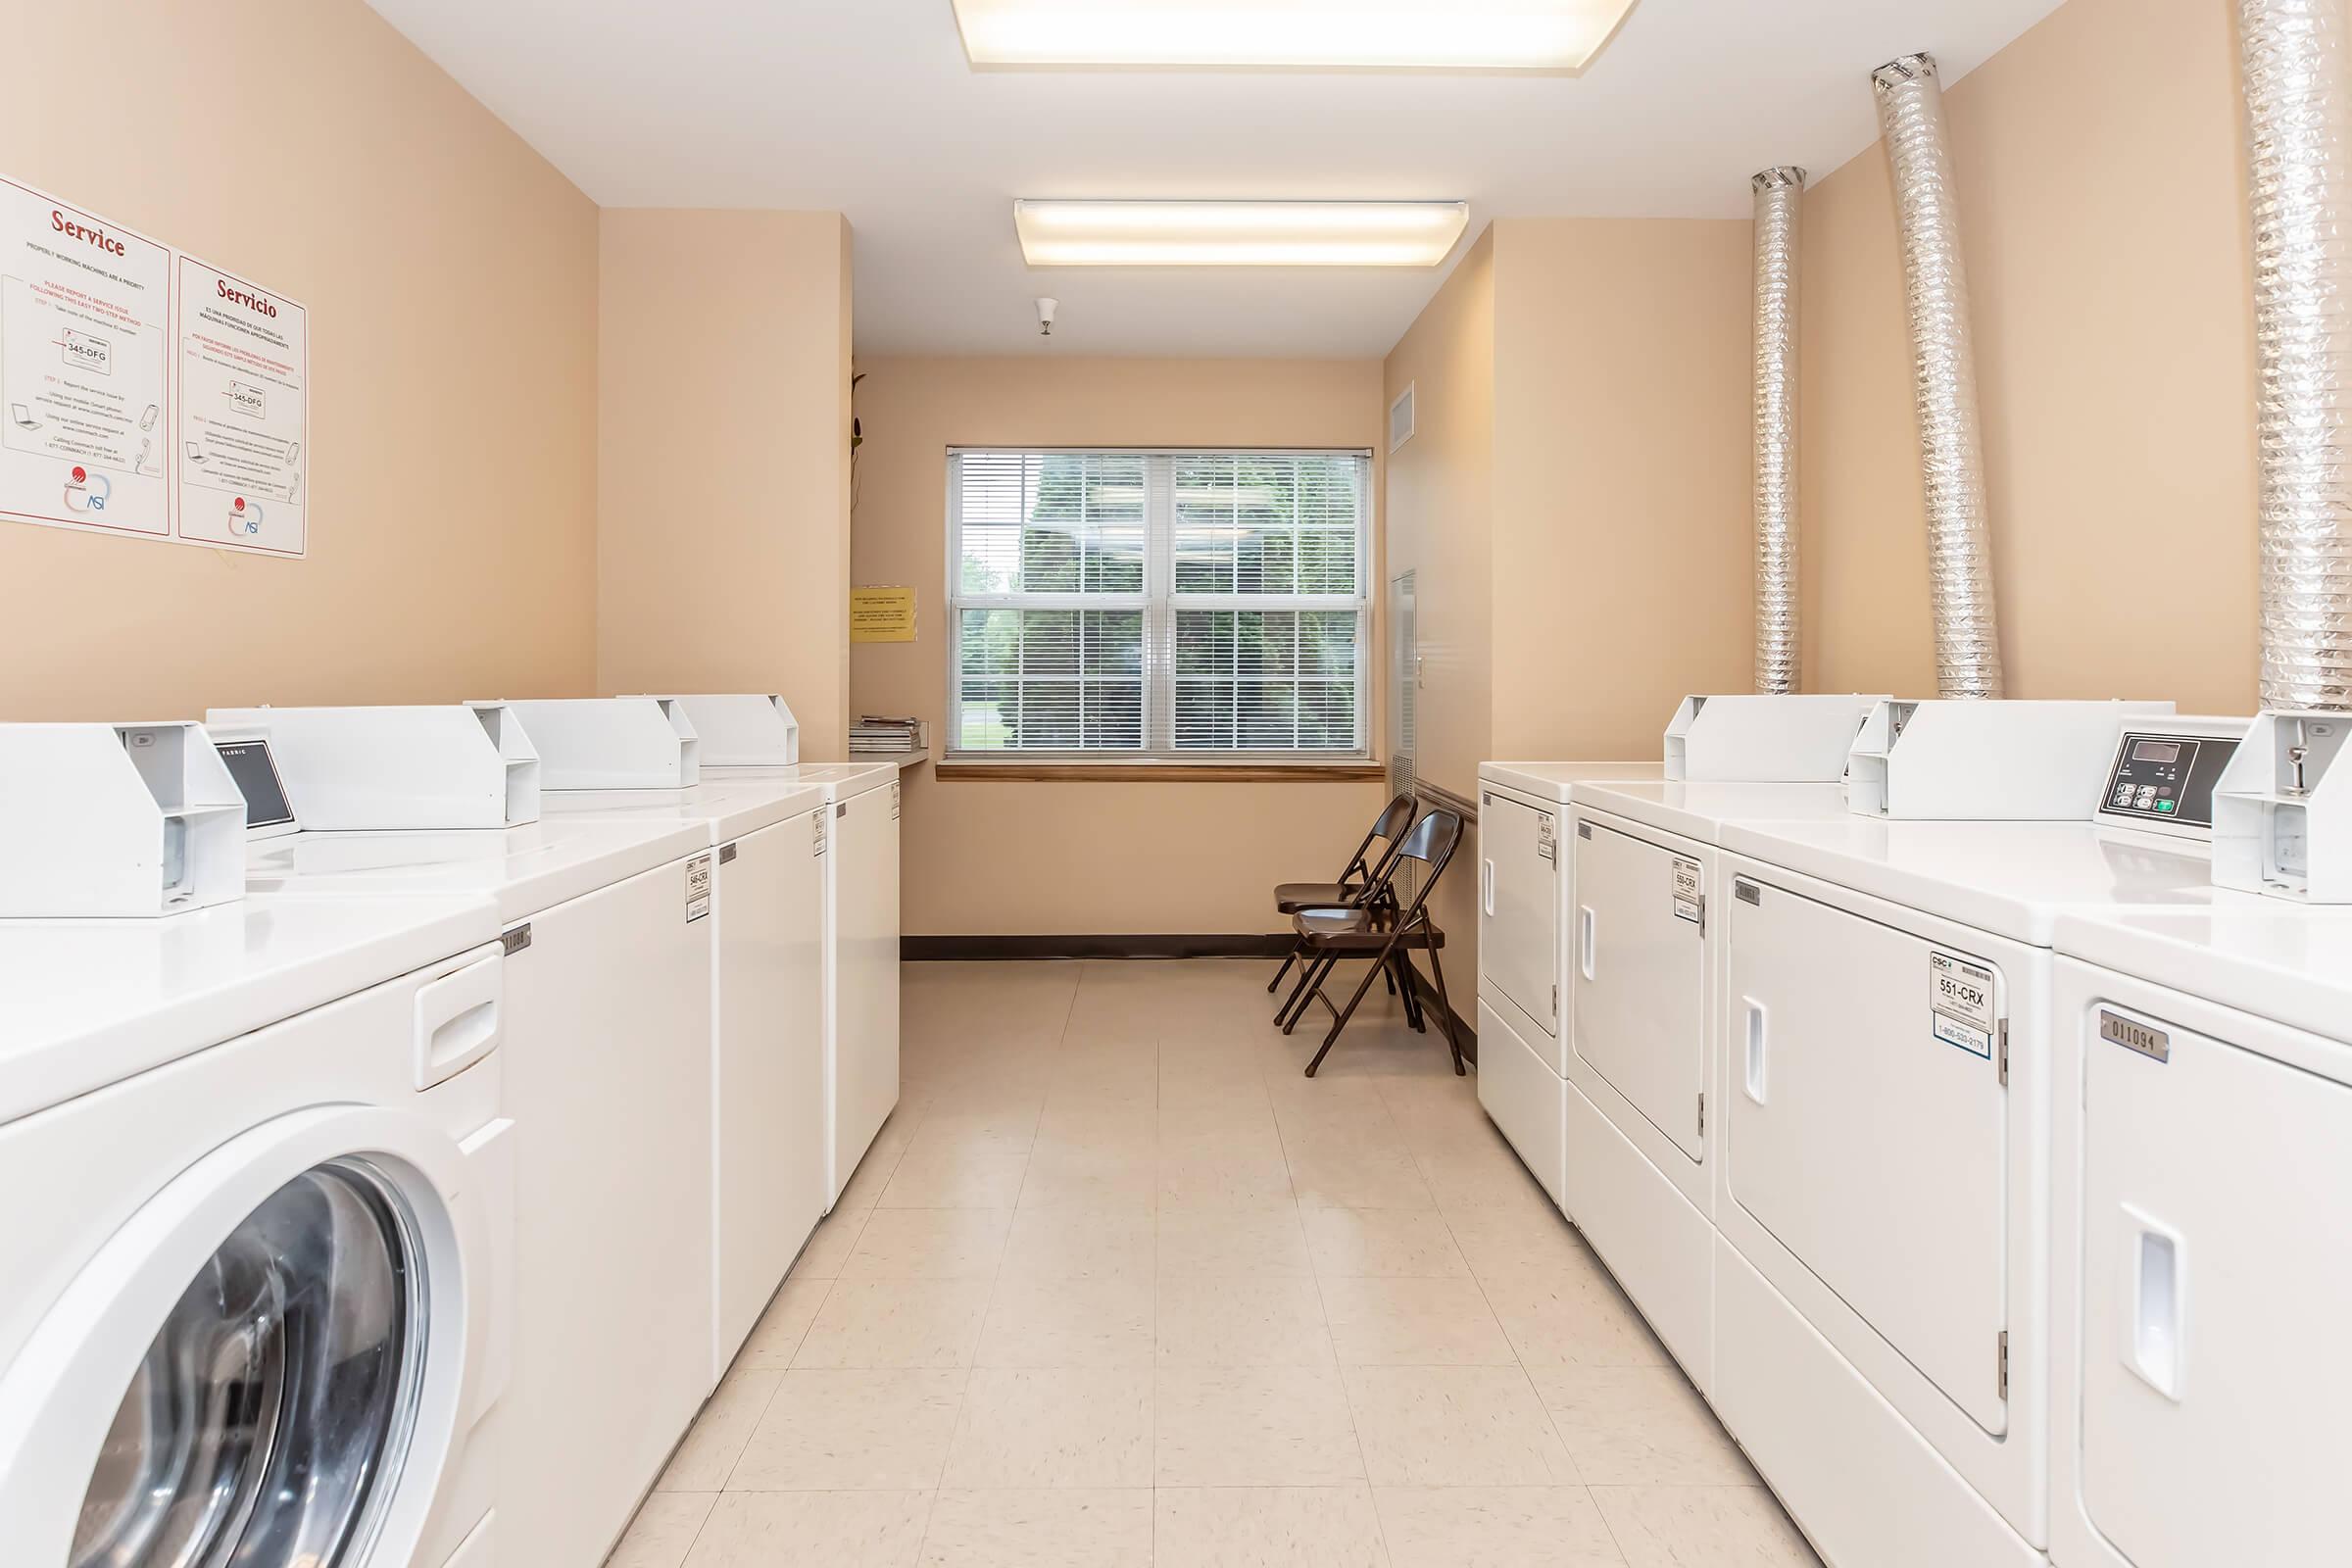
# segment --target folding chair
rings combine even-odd
[[[1385,874],[1396,855],[1396,846],[1415,818],[1416,798],[1408,793],[1394,798],[1382,810],[1336,883],[1280,883],[1275,891],[1278,913],[1293,917],[1304,908],[1351,908],[1377,890],[1386,888]],[[1302,943],[1296,942],[1266,989],[1271,995],[1304,952]],[[1385,845],[1378,863],[1371,862],[1368,858],[1375,842]]]
[[[1382,880],[1383,890],[1352,907],[1301,910],[1295,917],[1295,927],[1307,960],[1301,996],[1284,1009],[1284,1033],[1292,1033],[1311,1001],[1321,1001],[1334,1016],[1332,1027],[1304,1072],[1312,1078],[1369,990],[1376,974],[1390,973],[1406,999],[1407,1013],[1415,1028],[1425,1031],[1413,990],[1409,952],[1427,951],[1456,1076],[1467,1072],[1439,955],[1446,938],[1428,914],[1428,901],[1461,840],[1464,825],[1458,813],[1434,809],[1397,842]],[[1322,989],[1339,961],[1351,956],[1371,959],[1370,967],[1344,1007],[1334,1007]],[[1410,905],[1399,905],[1393,892],[1395,878],[1408,860],[1427,867]]]

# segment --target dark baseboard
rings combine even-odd
[[[1293,939],[1289,934],[1231,934],[1031,935],[902,935],[902,958],[906,961],[971,961],[1040,959],[1180,959],[1213,957],[1282,958],[1290,953]],[[1434,985],[1416,964],[1414,972],[1417,993],[1428,1012],[1437,1013],[1440,1004]],[[1470,1022],[1456,1012],[1453,1016],[1467,1060],[1477,1062],[1477,1036]],[[1441,1026],[1432,1017],[1433,1033]]]
[[[1102,959],[1234,957],[1280,958],[1290,952],[1294,939],[1287,934],[985,935],[902,935],[902,958],[907,961],[939,961],[1071,958]]]

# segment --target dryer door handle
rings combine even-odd
[[[2184,1397],[2186,1283],[2183,1240],[2177,1231],[2127,1203],[2123,1207],[2123,1358],[2128,1368],[2165,1397],[2177,1403]]]
[[[503,958],[492,954],[418,989],[415,1004],[415,1087],[419,1093],[449,1079],[491,1054],[501,1034],[500,1003],[503,989]]]
[[[1595,979],[1596,938],[1596,913],[1591,906],[1580,906],[1578,928],[1578,968],[1582,978],[1589,982]]]
[[[1496,872],[1494,859],[1488,858],[1482,861],[1482,902],[1484,913],[1490,918],[1494,916],[1496,908],[1495,892]]]
[[[1754,1102],[1760,1105],[1766,1102],[1768,1029],[1768,1011],[1764,1004],[1752,997],[1742,997],[1741,1002],[1744,1024],[1744,1056],[1742,1080],[1742,1092]]]

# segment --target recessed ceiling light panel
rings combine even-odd
[[[1435,267],[1448,256],[1468,223],[1466,202],[1357,202],[1017,200],[1014,218],[1026,260],[1033,267],[1116,266],[1162,267]]]
[[[1112,68],[1189,70],[1292,70],[1574,73],[1582,70],[1620,24],[1635,0],[952,0],[969,58],[975,67],[1023,69]]]

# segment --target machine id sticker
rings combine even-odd
[[[1931,953],[1931,984],[1932,1031],[1937,1040],[1989,1060],[1993,1054],[1993,1034],[1996,1024],[1994,1005],[1994,976],[1986,967],[1941,952]]]
[[[2170,1050],[2169,1033],[2125,1017],[2101,1007],[2097,1014],[2100,1038],[2106,1042],[2122,1046],[2160,1063],[2169,1063]]]
[[[901,818],[901,784],[894,782],[892,786],[891,800],[892,804],[891,814],[893,821]]]
[[[1550,814],[1541,814],[1538,821],[1538,849],[1540,859],[1556,865],[1557,849],[1555,820]]]
[[[694,858],[687,862],[686,891],[686,922],[691,924],[708,916],[710,908],[712,856],[706,854]]]
[[[1676,918],[1695,923],[1702,920],[1701,883],[1701,867],[1695,860],[1678,857],[1673,861],[1673,906]]]
[[[812,858],[823,857],[827,844],[827,814],[821,809],[812,816]]]

